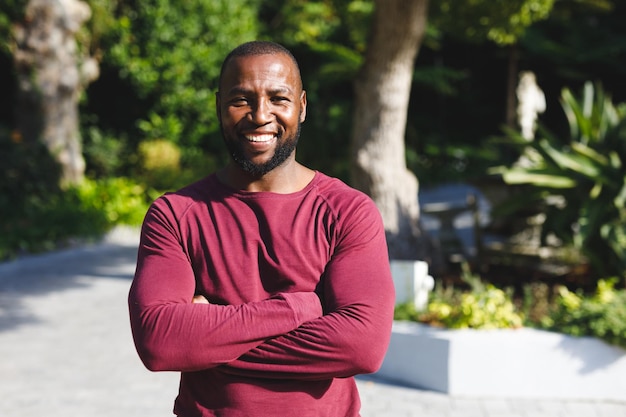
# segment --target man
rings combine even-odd
[[[143,226],[136,273],[129,295],[131,324],[137,350],[146,367],[154,371],[181,371],[181,381],[173,412],[179,416],[358,417],[361,403],[353,376],[378,370],[389,342],[394,302],[394,293],[381,217],[371,199],[337,180],[295,162],[295,150],[307,104],[297,63],[289,51],[275,43],[255,41],[238,46],[223,62],[217,97],[217,110],[225,143],[233,157],[225,168],[177,192],[160,197],[148,211]]]

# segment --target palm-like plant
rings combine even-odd
[[[538,128],[539,138],[528,143],[518,132],[507,130],[508,136],[522,148],[522,157],[519,163],[511,167],[500,167],[493,170],[500,173],[507,184],[525,184],[530,186],[530,192],[524,195],[523,205],[539,205],[546,217],[541,230],[544,237],[550,234],[556,235],[566,244],[573,244],[586,256],[599,277],[618,276],[624,279],[626,270],[626,105],[615,105],[601,87],[587,82],[579,99],[567,89],[562,90],[561,104],[569,123],[570,137],[562,140],[543,127]]]

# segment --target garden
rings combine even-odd
[[[626,187],[624,172],[626,133],[625,104],[615,105],[600,87],[587,82],[579,96],[564,88],[561,102],[569,123],[569,136],[566,140],[541,127],[539,137],[529,143],[515,131],[508,131],[509,139],[521,149],[519,160],[511,166],[493,168],[491,172],[502,176],[504,184],[524,187],[522,194],[517,189],[494,208],[495,215],[521,222],[522,226],[495,247],[481,249],[477,258],[460,260],[455,274],[444,274],[424,301],[424,295],[405,294],[412,291],[424,292],[424,286],[395,282],[401,301],[396,305],[394,329],[389,353],[379,373],[383,377],[415,386],[463,396],[471,395],[543,398],[576,398],[623,401],[626,383],[626,293],[624,287],[624,254]],[[426,279],[410,275],[402,280],[422,282]]]
[[[423,309],[410,302],[396,305],[396,328],[415,323],[440,342],[444,330],[525,333],[535,331],[600,342],[622,364],[626,345],[626,91],[623,86],[626,70],[621,64],[626,58],[625,5],[616,0],[523,0],[506,2],[512,10],[490,1],[458,1],[465,6],[450,11],[449,2],[433,2],[412,77],[405,138],[407,166],[423,188],[440,184],[470,183],[492,198],[491,220],[479,232],[501,236],[496,243],[484,239],[477,253],[452,263],[444,274],[435,275],[435,284]],[[214,98],[221,59],[236,44],[256,37],[275,40],[289,47],[300,62],[309,105],[297,156],[304,164],[350,182],[351,122],[355,105],[353,83],[365,58],[374,6],[373,1],[199,0],[177,4],[162,0],[140,2],[88,0],[93,16],[77,35],[78,49],[99,59],[99,77],[81,91],[78,106],[85,179],[72,185],[62,183],[62,168],[42,143],[30,141],[18,127],[19,69],[14,62],[15,43],[4,42],[0,51],[0,261],[95,241],[118,225],[139,226],[151,201],[163,193],[178,188],[212,172],[226,160],[215,112]],[[545,94],[546,108],[538,118],[533,140],[523,136],[515,121],[514,90],[518,72],[533,71]],[[12,40],[15,23],[23,21],[24,0],[0,4],[0,38]],[[502,39],[500,28],[512,24],[516,29],[510,37]],[[539,19],[528,10],[545,10]],[[509,22],[524,21],[523,30]]]
[[[436,288],[426,311],[417,312],[411,304],[400,305],[396,313],[397,319],[416,321],[447,328],[513,328],[525,326],[557,331],[577,336],[589,335],[626,349],[626,292],[624,288],[624,272],[626,268],[626,183],[623,164],[626,159],[626,104],[614,105],[601,88],[588,83],[578,97],[565,88],[562,94],[562,105],[571,127],[567,141],[541,128],[539,137],[529,143],[513,130],[508,132],[512,143],[521,147],[520,160],[511,166],[493,168],[491,172],[502,175],[503,182],[512,186],[525,185],[523,193],[513,193],[494,209],[496,216],[514,217],[517,221],[528,220],[518,233],[510,235],[504,245],[486,250],[476,266],[467,261],[460,264],[458,279]],[[541,270],[541,262],[562,265],[559,273]],[[535,229],[536,239],[528,239],[529,229]],[[519,263],[522,253],[527,261]],[[483,271],[487,277],[478,275],[476,271]],[[520,234],[527,238],[520,240],[516,237]],[[497,289],[493,284],[505,285]]]

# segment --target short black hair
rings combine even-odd
[[[236,47],[227,55],[222,64],[220,72],[218,86],[221,86],[221,83],[224,71],[230,61],[236,58],[258,55],[264,55],[283,54],[290,58],[294,65],[301,83],[300,69],[297,60],[287,48],[277,43],[269,41],[261,41],[257,40],[244,43]]]

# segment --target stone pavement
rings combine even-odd
[[[23,417],[133,417],[170,417],[178,379],[176,373],[149,373],[141,364],[134,350],[128,322],[126,298],[135,265],[137,232],[120,229],[100,243],[0,264],[0,416]],[[626,417],[626,404],[598,402],[487,398],[457,398],[439,393],[399,386],[370,376],[357,378],[363,401],[362,417]]]

